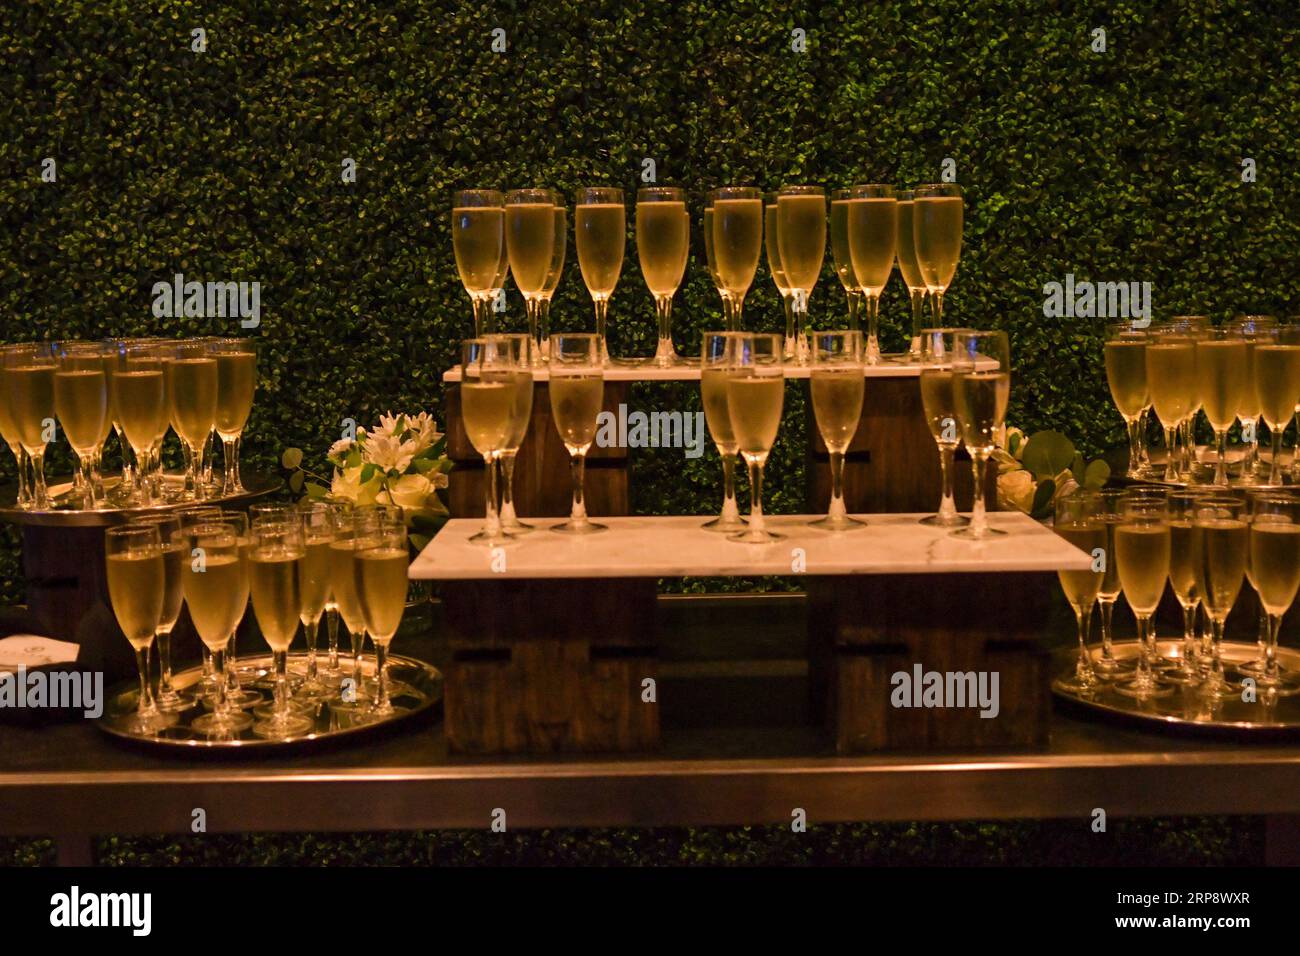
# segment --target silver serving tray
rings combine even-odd
[[[109,735],[165,751],[261,751],[308,747],[342,739],[351,739],[387,729],[425,713],[442,697],[442,673],[423,661],[389,654],[387,670],[394,705],[402,709],[380,722],[352,723],[348,711],[323,702],[317,712],[313,731],[287,739],[266,739],[255,736],[249,728],[233,739],[213,739],[191,729],[189,724],[207,711],[200,701],[185,711],[165,716],[169,723],[154,733],[137,732],[128,725],[138,703],[138,681],[130,680],[112,689],[104,713],[95,723]],[[271,699],[270,683],[266,678],[272,667],[271,655],[241,655],[238,660],[243,689],[258,692],[268,703]],[[183,694],[202,679],[201,665],[173,675],[173,686]],[[362,679],[373,679],[375,671],[374,656],[362,656]],[[290,677],[293,681],[295,666],[306,661],[306,653],[292,653],[289,658]],[[351,660],[339,661],[346,674],[351,674]],[[249,678],[243,674],[258,671]]]
[[[1117,693],[1108,682],[1094,694],[1087,695],[1065,691],[1053,686],[1053,692],[1060,698],[1094,713],[1147,725],[1222,736],[1300,736],[1300,695],[1271,697],[1258,687],[1256,702],[1247,703],[1238,695],[1213,704],[1198,694],[1195,686],[1176,685],[1172,694],[1143,701]],[[1258,643],[1224,642],[1220,651],[1228,681],[1237,683],[1243,675],[1234,666],[1255,659],[1259,653]],[[1053,678],[1073,675],[1078,653],[1076,644],[1053,654]],[[1279,646],[1276,659],[1282,667],[1300,675],[1300,651]],[[1160,656],[1172,660],[1181,659],[1182,639],[1157,641]],[[1133,660],[1137,655],[1138,641],[1114,642],[1111,650],[1119,660]],[[1100,655],[1101,644],[1089,646],[1095,660]],[[1117,678],[1122,681],[1129,678],[1131,671]]]

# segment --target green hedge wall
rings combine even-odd
[[[0,9],[0,303],[9,339],[230,331],[232,323],[152,318],[150,285],[179,271],[191,278],[262,282],[262,383],[246,446],[248,463],[270,467],[284,445],[301,445],[318,462],[346,416],[365,422],[386,408],[442,410],[438,377],[471,326],[448,238],[449,194],[456,187],[613,183],[634,191],[644,157],[655,158],[660,181],[702,192],[715,185],[934,181],[949,156],[968,200],[964,254],[948,303],[953,321],[1010,330],[1018,370],[1009,418],[1024,427],[1061,427],[1093,454],[1121,440],[1100,367],[1100,320],[1045,320],[1042,284],[1065,277],[1153,282],[1156,312],[1300,311],[1297,289],[1297,18],[1292,0],[1203,0],[1095,5],[1057,0],[642,2],[346,2],[197,4],[12,0]],[[720,487],[715,457],[638,456],[634,503],[641,511],[712,509]],[[631,243],[611,317],[614,352],[653,351],[653,316]],[[801,404],[793,394],[784,437],[771,468],[771,508],[793,510],[802,499]],[[680,348],[694,349],[702,330],[720,324],[717,297],[697,260],[676,303]],[[572,257],[554,306],[557,328],[587,327],[591,308]],[[763,267],[745,310],[750,327],[781,328],[779,302]],[[829,266],[812,299],[815,324],[841,322],[843,299]],[[883,303],[890,343],[897,345],[908,308],[896,282]],[[640,389],[639,403],[696,402],[692,392]],[[357,160],[357,183],[340,182],[344,157]],[[43,158],[57,159],[57,183],[41,182]],[[1242,157],[1257,161],[1257,182],[1241,182]],[[191,52],[191,29],[206,30],[207,52]],[[508,323],[522,328],[522,303],[512,294]],[[489,51],[496,27],[506,30],[507,52]],[[1096,27],[1106,29],[1107,52],[1090,50]],[[794,29],[806,31],[807,52],[792,51]]]

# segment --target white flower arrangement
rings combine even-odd
[[[1007,427],[1002,447],[995,450],[992,457],[998,464],[997,495],[999,508],[1019,510],[1041,521],[1053,514],[1056,499],[1081,487],[1095,489],[1104,486],[1110,475],[1109,466],[1102,460],[1086,461],[1066,436],[1056,431],[1040,431],[1027,438],[1019,428]]]

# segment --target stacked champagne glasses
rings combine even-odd
[[[689,250],[689,218],[684,190],[671,187],[652,187],[639,189],[636,210],[636,240],[641,271],[655,304],[658,332],[658,344],[651,363],[660,367],[670,367],[680,363],[672,341],[672,300],[683,278]]]
[[[779,429],[784,397],[783,343],[781,335],[764,333],[739,333],[729,340],[730,354],[726,384],[728,412],[737,448],[749,468],[751,507],[747,528],[728,535],[729,540],[752,544],[769,544],[785,536],[766,530],[762,508],[762,480],[763,470]]]
[[[97,343],[69,343],[61,348],[57,356],[58,364],[53,376],[55,410],[69,444],[76,454],[80,465],[79,481],[75,484],[80,490],[80,507],[87,510],[95,509],[103,501],[98,493],[100,482],[96,467],[102,445],[110,427],[104,347]]]
[[[739,450],[730,416],[727,385],[731,360],[731,340],[739,333],[723,331],[704,333],[701,360],[701,396],[707,427],[722,459],[724,483],[724,498],[720,516],[702,525],[707,530],[730,533],[742,530],[746,524],[740,516],[735,491],[735,469],[739,456]]]
[[[1234,423],[1244,400],[1243,396],[1252,385],[1247,376],[1247,353],[1245,341],[1231,330],[1208,330],[1195,340],[1195,373],[1199,386],[1200,404],[1214,432],[1216,441],[1216,454],[1213,484],[1220,486],[1228,486],[1227,455],[1227,433]],[[1193,442],[1185,442],[1184,447],[1194,447]]]
[[[921,332],[921,366],[919,380],[924,416],[939,450],[942,493],[938,513],[921,519],[921,523],[946,528],[964,527],[970,520],[957,512],[954,493],[954,457],[961,440],[953,387],[954,373],[952,363],[956,352],[955,335],[972,330],[958,329],[926,329]]]
[[[850,254],[856,279],[862,291],[867,319],[866,360],[870,365],[880,362],[878,326],[879,298],[891,274],[895,260],[898,217],[898,205],[893,186],[873,184],[853,187],[848,192],[846,203],[846,224]]]
[[[131,471],[133,478],[125,500],[148,507],[159,501],[162,489],[159,471],[161,467],[160,450],[169,426],[168,398],[164,369],[166,358],[163,348],[151,343],[133,342],[123,344],[113,352],[109,374],[109,392],[115,423],[122,445],[124,462],[127,458],[127,447],[134,455],[137,464]],[[128,472],[124,463],[123,481],[125,485]]]
[[[846,452],[857,430],[863,406],[865,380],[864,376],[862,336],[858,330],[810,333],[811,395],[816,423],[829,454],[831,494],[827,516],[811,523],[815,527],[837,532],[863,527],[863,522],[848,515],[844,499],[843,477]]]
[[[181,522],[175,514],[153,514],[139,516],[129,523],[134,526],[152,526],[158,530],[164,570],[161,610],[155,632],[155,642],[159,664],[159,680],[154,702],[159,711],[168,713],[186,710],[191,704],[174,688],[171,652],[171,634],[178,619],[183,601],[182,581],[183,563],[188,559]]]
[[[217,401],[213,427],[223,446],[224,474],[220,493],[224,496],[233,496],[246,492],[240,477],[239,450],[243,430],[251,413],[257,381],[257,349],[254,340],[246,338],[217,338],[210,343],[210,351],[217,363]]]
[[[609,300],[619,280],[625,250],[626,234],[625,209],[622,189],[597,187],[580,189],[577,194],[575,209],[575,242],[581,274],[593,302],[596,328],[602,362],[608,361],[609,355],[606,340],[606,331]]]
[[[808,361],[806,333],[809,301],[824,262],[827,226],[827,211],[824,189],[816,186],[784,186],[777,193],[778,242],[782,269],[791,290],[796,342],[796,357],[802,364]]]
[[[1009,396],[1011,367],[1009,343],[1005,331],[962,331],[954,333],[952,343],[954,351],[952,362],[954,406],[962,440],[972,459],[974,486],[974,499],[970,525],[952,530],[953,535],[978,539],[1005,533],[988,525],[984,499],[984,481],[986,464],[1001,438]]]

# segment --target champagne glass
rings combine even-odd
[[[92,510],[100,506],[101,500],[96,496],[97,476],[93,467],[108,424],[108,394],[104,363],[104,349],[100,344],[75,343],[64,346],[57,359],[58,365],[53,377],[55,409],[67,440],[77,456],[80,466],[81,509]]]
[[[848,236],[848,214],[852,191],[847,189],[834,189],[831,194],[830,213],[830,228],[832,255],[835,271],[845,291],[848,311],[849,330],[859,330],[859,319],[864,293],[854,273]]]
[[[303,680],[294,692],[297,700],[316,701],[326,697],[329,690],[320,679],[317,652],[319,624],[330,600],[330,557],[334,534],[333,507],[325,502],[302,501],[298,506],[304,533],[304,553],[299,567],[300,619],[303,626],[307,649],[307,656],[302,674]]]
[[[1176,669],[1167,675],[1167,679],[1179,684],[1198,684],[1201,680],[1197,658],[1199,651],[1196,624],[1196,612],[1202,598],[1196,574],[1197,537],[1194,525],[1198,503],[1209,496],[1205,490],[1189,490],[1171,490],[1166,497],[1168,503],[1171,552],[1169,571],[1169,582],[1183,614],[1184,641],[1181,658]]]
[[[814,332],[809,334],[811,363],[810,388],[814,413],[819,431],[829,453],[832,490],[827,517],[811,522],[812,526],[835,532],[851,530],[865,526],[863,522],[848,515],[844,499],[843,478],[845,455],[859,424],[864,399],[864,379],[862,335],[858,330],[837,332]]]
[[[1249,371],[1253,373],[1253,382],[1248,382],[1247,388],[1253,388],[1257,409],[1269,429],[1271,452],[1268,486],[1281,486],[1284,482],[1282,463],[1282,436],[1295,412],[1296,403],[1300,398],[1300,343],[1283,342],[1276,330],[1267,330],[1256,335],[1253,339]],[[1247,348],[1247,341],[1243,336],[1242,343],[1243,350]]]
[[[165,366],[170,376],[171,420],[185,451],[186,471],[183,500],[199,500],[202,496],[201,475],[202,451],[216,420],[218,392],[218,365],[206,342],[186,341],[173,346],[172,360]]]
[[[710,194],[705,201],[705,207],[702,214],[702,233],[705,250],[706,265],[712,281],[721,298],[724,324],[728,329],[732,329],[732,316],[733,308],[730,295],[723,283],[717,267],[716,255],[713,240],[713,218],[714,214],[712,197]]]
[[[894,189],[891,185],[870,184],[851,188],[848,202],[847,223],[849,246],[855,274],[864,294],[867,326],[866,362],[876,365],[880,360],[878,325],[879,298],[891,274],[895,259],[898,222],[898,205]],[[941,325],[941,313],[935,312],[935,326]]]
[[[503,265],[507,258],[505,231],[505,195],[497,190],[485,189],[472,189],[453,192],[452,227],[453,248],[458,271],[464,288],[471,299],[475,337],[483,335],[491,323],[491,301],[494,292],[504,280]]]
[[[503,531],[509,535],[527,534],[535,528],[519,520],[516,514],[513,499],[513,481],[517,454],[527,434],[531,419],[534,396],[534,380],[532,370],[534,364],[533,339],[527,335],[512,334],[499,337],[511,368],[508,379],[515,391],[510,406],[509,422],[501,448],[496,457],[501,469],[501,497],[500,518]]]
[[[1125,421],[1129,440],[1129,460],[1127,474],[1136,478],[1142,471],[1142,415],[1149,403],[1146,370],[1145,349],[1148,337],[1145,331],[1135,328],[1129,323],[1108,324],[1104,350],[1105,365],[1110,393],[1116,407]]]
[[[1235,696],[1235,689],[1225,680],[1221,654],[1221,648],[1226,619],[1236,601],[1245,573],[1249,551],[1249,526],[1245,519],[1245,502],[1234,496],[1204,497],[1196,502],[1192,524],[1193,556],[1197,584],[1205,612],[1211,623],[1212,641],[1208,673],[1200,688],[1201,695],[1213,701]]]
[[[955,182],[920,186],[913,190],[913,234],[917,261],[931,299],[931,304],[935,326],[943,326],[943,298],[954,276],[960,257],[963,227],[963,199],[960,187]]]
[[[241,665],[237,657],[237,624],[230,634],[226,659],[228,680],[227,700],[240,707],[255,705],[263,699],[256,691],[245,689],[241,685],[241,679],[256,681],[264,677],[264,672],[260,666],[252,664],[245,666]],[[221,510],[220,520],[234,528],[239,536],[239,551],[241,562],[243,597],[245,610],[249,600],[249,557],[251,549],[250,514],[236,510]],[[272,520],[282,522],[299,520],[293,511],[293,505],[287,505],[286,511],[274,513],[261,519],[265,521]]]
[[[404,523],[381,518],[356,534],[353,540],[354,573],[359,602],[366,629],[376,650],[376,684],[374,698],[367,716],[381,718],[403,709],[396,707],[390,702],[386,663],[388,649],[402,619],[408,591],[409,548]]]
[[[651,363],[660,367],[671,367],[680,361],[673,344],[671,322],[672,300],[684,274],[689,247],[689,220],[684,189],[670,187],[651,187],[638,190],[636,213],[636,239],[641,271],[655,303],[658,328],[658,346]]]
[[[246,493],[240,477],[239,452],[241,437],[252,409],[257,379],[257,350],[255,340],[247,338],[221,338],[210,342],[210,351],[217,363],[218,393],[214,427],[223,447],[224,474],[220,494],[227,497]]]
[[[554,193],[556,204],[553,210],[554,240],[551,262],[539,300],[538,318],[539,322],[537,348],[534,359],[544,363],[549,355],[549,313],[551,301],[561,278],[566,255],[567,237],[567,209],[559,200],[559,193]]]
[[[159,710],[165,712],[179,712],[187,709],[192,705],[174,689],[171,656],[171,635],[179,615],[183,600],[182,583],[183,562],[189,559],[180,521],[175,514],[153,514],[136,517],[129,524],[155,527],[159,534],[164,570],[161,611],[155,637],[160,674],[155,702]]]
[[[762,194],[757,188],[732,186],[716,189],[711,192],[713,264],[717,274],[715,281],[723,292],[724,305],[730,304],[727,326],[728,331],[737,331],[742,327],[744,299],[753,281],[763,243],[764,217]]]
[[[541,306],[554,255],[556,194],[548,189],[521,189],[509,191],[506,196],[505,217],[506,245],[511,273],[525,301],[529,337],[537,339]]]
[[[292,709],[287,668],[288,651],[296,632],[303,606],[301,587],[306,546],[302,522],[257,519],[250,530],[249,583],[254,613],[260,630],[272,652],[274,664],[274,701],[270,708],[260,707],[253,711],[260,718],[252,727],[257,736],[270,739],[284,739],[309,733],[315,722]]]
[[[1186,334],[1175,332],[1160,332],[1149,338],[1145,348],[1147,383],[1153,408],[1165,433],[1167,457],[1164,479],[1171,482],[1179,481],[1180,473],[1176,437],[1180,423],[1194,412],[1198,401],[1198,390],[1196,352],[1196,339]]]
[[[924,414],[931,433],[938,447],[940,459],[942,494],[937,514],[920,519],[920,523],[943,528],[965,527],[970,520],[957,512],[954,493],[954,459],[956,450],[962,442],[956,415],[952,362],[955,352],[954,335],[966,329],[926,329],[921,332],[921,367],[919,379]]]
[[[3,357],[4,365],[1,373],[10,414],[18,440],[29,458],[32,469],[31,507],[35,510],[47,510],[51,505],[44,474],[44,456],[47,445],[53,440],[55,416],[54,377],[57,367],[54,349],[48,343],[4,352]]]
[[[1256,684],[1280,695],[1290,695],[1300,692],[1300,685],[1285,679],[1276,659],[1279,630],[1282,618],[1294,601],[1300,585],[1300,500],[1293,496],[1270,495],[1257,498],[1249,528],[1249,565],[1253,570],[1252,577],[1268,620],[1268,630],[1264,667],[1255,674]]]
[[[951,531],[953,535],[977,539],[1004,533],[987,525],[984,497],[984,469],[1002,433],[1009,394],[1011,365],[1008,339],[1004,331],[960,331],[953,334],[953,391],[956,416],[963,442],[973,460],[974,499],[970,525]]]
[[[581,274],[593,301],[600,358],[603,364],[609,357],[606,336],[608,304],[619,279],[625,250],[626,234],[624,199],[622,189],[599,187],[578,190],[575,208],[575,241]]]
[[[729,533],[745,528],[744,519],[740,517],[735,491],[735,470],[739,452],[730,416],[727,389],[727,379],[730,373],[731,344],[738,333],[725,331],[704,333],[701,360],[701,395],[707,426],[722,459],[724,482],[724,499],[720,516],[702,525],[707,530]]]
[[[786,322],[783,354],[786,361],[795,361],[799,350],[798,340],[796,335],[793,307],[793,295],[781,261],[779,237],[780,231],[776,193],[770,193],[765,196],[764,211],[764,244],[769,270],[782,302]]]
[[[223,521],[210,521],[185,528],[184,533],[190,558],[182,567],[183,594],[197,633],[212,656],[215,690],[211,712],[196,718],[190,726],[198,732],[217,737],[230,737],[252,725],[253,720],[227,697],[226,653],[232,635],[244,613],[248,598],[247,574],[241,554],[241,541],[238,527]]]
[[[123,449],[124,464],[127,458],[125,449],[129,446],[136,460],[131,501],[147,508],[158,503],[151,469],[152,453],[160,432],[166,433],[168,422],[163,354],[154,346],[128,342],[116,352],[108,378],[110,401]]]
[[[361,671],[361,656],[365,634],[365,623],[359,600],[354,565],[354,540],[360,529],[379,520],[378,512],[361,512],[353,511],[336,511],[334,515],[334,536],[330,546],[330,579],[331,591],[339,613],[349,633],[352,656],[352,674],[350,679],[340,680],[339,699],[332,701],[331,706],[336,709],[359,710],[368,699]]]
[[[1259,446],[1257,425],[1260,413],[1256,391],[1248,387],[1243,394],[1243,406],[1240,410],[1238,416],[1243,426],[1243,441],[1247,446],[1247,455],[1240,466],[1239,484],[1248,485],[1255,483],[1255,476],[1259,466]],[[1257,381],[1255,366],[1255,349],[1258,341],[1268,338],[1278,331],[1278,323],[1273,316],[1237,314],[1225,327],[1238,333],[1245,341],[1247,352],[1247,376],[1249,383]],[[1178,317],[1184,319],[1191,317]]]
[[[139,676],[138,706],[130,724],[134,732],[150,732],[162,725],[161,715],[151,693],[149,669],[149,652],[162,616],[165,572],[161,539],[156,526],[127,525],[106,529],[105,536],[107,582],[112,607],[119,626],[134,650]]]
[[[1196,371],[1202,407],[1216,436],[1216,464],[1212,484],[1228,487],[1226,459],[1227,433],[1236,420],[1238,409],[1243,405],[1243,394],[1254,385],[1247,377],[1247,354],[1245,341],[1232,330],[1209,330],[1195,341]],[[1294,405],[1295,396],[1300,396],[1300,389],[1288,399],[1289,407]]]
[[[1094,662],[1094,668],[1099,674],[1109,677],[1130,666],[1128,662],[1122,662],[1113,655],[1113,635],[1112,622],[1114,607],[1122,591],[1115,546],[1115,529],[1122,519],[1121,510],[1122,502],[1130,496],[1130,492],[1114,487],[1098,489],[1099,515],[1106,527],[1106,563],[1097,594],[1102,627],[1101,655]]]
[[[183,549],[188,546],[188,540],[191,529],[206,523],[220,522],[222,518],[222,509],[215,505],[191,505],[174,509],[170,512],[181,524]],[[201,682],[189,689],[189,695],[204,698],[213,697],[213,685],[215,681],[212,657],[206,645],[200,641],[203,676]]]
[[[897,202],[896,259],[899,272],[908,290],[911,310],[911,335],[908,360],[912,362],[921,362],[924,305],[927,289],[917,258],[914,234],[914,192],[910,190],[896,190],[895,197]]]
[[[1082,571],[1058,571],[1058,578],[1065,595],[1075,613],[1079,652],[1073,676],[1059,678],[1052,683],[1055,688],[1069,692],[1085,694],[1093,692],[1104,682],[1094,668],[1088,647],[1092,612],[1105,571],[1090,569]],[[1095,492],[1079,490],[1058,498],[1055,507],[1054,532],[1096,560],[1097,552],[1106,553],[1106,527],[1102,517],[1102,502]]]
[[[16,503],[19,508],[26,509],[32,506],[32,497],[27,478],[27,469],[28,459],[19,437],[19,432],[10,410],[8,391],[0,377],[0,435],[15,458],[18,486]],[[12,352],[19,353],[31,347],[19,345],[0,346],[0,376],[6,363],[4,357]]]
[[[1153,665],[1157,655],[1152,619],[1163,593],[1170,565],[1171,541],[1166,501],[1157,498],[1130,496],[1121,503],[1120,523],[1115,528],[1115,558],[1124,593],[1137,620],[1140,646],[1137,658],[1137,668],[1132,680],[1114,685],[1117,692],[1143,700],[1172,693],[1171,686],[1156,676]]]
[[[353,507],[352,503],[345,499],[321,501],[329,515],[331,541],[329,560],[327,569],[330,580],[325,607],[325,617],[327,624],[327,655],[322,682],[332,690],[336,690],[341,676],[338,650],[339,646],[339,624],[340,614],[333,586],[333,552],[339,524],[339,515],[350,513]]]
[[[471,541],[492,546],[502,544],[509,540],[503,531],[497,507],[496,456],[505,444],[508,430],[513,423],[511,414],[518,397],[514,375],[521,370],[511,364],[509,351],[504,340],[493,336],[465,341],[462,345],[463,378],[460,389],[461,411],[466,433],[472,445],[484,457],[485,523],[483,529],[471,537]]]
[[[821,271],[825,254],[827,226],[827,210],[824,189],[814,186],[783,186],[777,193],[778,242],[783,270],[791,289],[796,341],[796,359],[802,364],[808,362],[808,344],[806,339],[809,298]]]
[[[570,454],[573,500],[570,518],[564,523],[551,528],[557,533],[586,534],[608,530],[605,526],[588,520],[584,498],[585,457],[594,439],[603,400],[603,367],[600,350],[601,338],[597,335],[567,333],[554,335],[550,367],[549,394],[552,416],[560,436]]]
[[[728,410],[737,447],[750,469],[751,513],[745,530],[728,535],[728,540],[757,544],[768,544],[785,536],[765,530],[761,499],[763,469],[779,429],[784,397],[784,376],[782,336],[768,333],[739,333],[731,340],[729,372],[726,382]]]
[[[1258,673],[1267,667],[1267,651],[1270,627],[1267,612],[1261,600],[1258,606],[1257,641],[1258,651],[1256,658],[1250,661],[1238,663],[1235,669],[1250,674]],[[1264,487],[1245,488],[1248,520],[1252,520],[1259,501],[1276,497],[1288,500],[1294,496],[1290,493],[1276,488]],[[1246,575],[1247,581],[1258,596],[1259,588],[1256,580],[1253,562],[1248,559],[1246,567]]]

